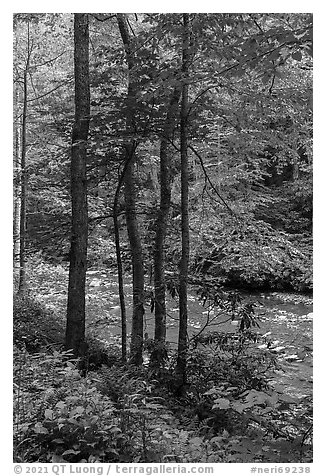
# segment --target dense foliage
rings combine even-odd
[[[310,15],[240,15],[198,14],[192,18],[194,59],[191,72],[190,107],[191,161],[190,192],[191,261],[196,272],[208,272],[227,285],[311,291],[312,157]],[[70,202],[69,194],[68,161],[73,112],[72,81],[72,16],[67,14],[42,14],[30,16],[16,15],[15,20],[15,37],[16,125],[21,117],[21,78],[27,39],[27,25],[32,46],[28,85],[27,150],[28,199],[27,204],[27,248],[31,253],[41,249],[48,259],[66,259],[68,251]],[[90,245],[89,256],[92,261],[96,254],[101,263],[107,263],[110,253],[107,244],[112,238],[112,211],[115,187],[121,168],[123,116],[126,107],[126,71],[123,61],[123,50],[114,18],[102,22],[91,16],[92,46],[90,53],[91,85],[91,115],[88,170]],[[144,251],[148,268],[152,258],[152,244],[159,185],[159,144],[166,103],[178,77],[179,60],[177,56],[179,27],[176,15],[145,15],[129,18],[137,45],[137,208],[145,245]],[[167,234],[167,253],[169,264],[178,263],[181,247],[177,238],[180,219],[180,167],[176,156],[178,145],[175,139],[171,170],[173,211]],[[103,247],[99,256],[96,250],[100,240]],[[122,227],[123,242],[127,241]],[[19,163],[16,168],[19,183]]]

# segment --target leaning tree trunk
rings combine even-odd
[[[74,55],[75,79],[75,120],[72,133],[71,162],[71,187],[72,221],[69,278],[68,293],[66,338],[65,345],[67,349],[72,349],[75,357],[83,357],[86,351],[85,340],[85,288],[87,260],[88,222],[86,168],[87,142],[90,116],[89,55],[89,21],[88,14],[74,14],[74,42],[75,46]]]
[[[136,143],[132,138],[135,132],[136,93],[137,93],[135,75],[135,59],[132,50],[132,43],[128,26],[125,14],[117,14],[118,25],[125,50],[129,74],[127,100],[126,125],[126,134],[129,138],[125,144],[125,176],[124,185],[125,209],[127,228],[132,258],[133,280],[133,307],[130,358],[130,362],[140,366],[142,362],[143,336],[144,298],[144,275],[143,254],[136,212],[135,166],[135,155]]]
[[[160,206],[156,221],[156,231],[153,256],[154,260],[154,278],[155,300],[155,330],[154,335],[155,343],[155,347],[151,357],[151,362],[155,365],[160,364],[163,360],[165,352],[166,326],[166,300],[165,277],[165,259],[164,246],[171,202],[171,157],[173,152],[170,146],[178,110],[178,105],[181,93],[181,86],[179,85],[174,88],[169,104],[160,145]]]
[[[188,140],[187,115],[188,113],[188,88],[189,76],[190,46],[190,37],[189,14],[185,13],[183,16],[183,25],[184,29],[183,38],[182,65],[182,90],[181,109],[180,132],[181,166],[181,222],[182,244],[182,250],[179,275],[179,328],[178,349],[176,373],[179,390],[182,390],[186,380],[187,336],[188,315],[187,308],[188,265],[189,263],[189,223],[188,208],[189,181],[188,158],[187,146]]]

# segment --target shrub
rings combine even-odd
[[[258,349],[256,344],[257,334],[247,331],[244,335],[233,333],[212,333],[202,337],[199,344],[199,347],[189,353],[188,360],[188,381],[192,387],[197,389],[200,394],[204,394],[211,386],[223,382],[237,389],[238,393],[253,388],[259,390],[267,386],[268,372],[274,369],[276,365],[275,357],[271,353],[262,351]]]
[[[119,449],[124,445],[124,439],[111,400],[98,391],[93,380],[89,378],[82,378],[76,368],[75,361],[67,360],[68,354],[55,351],[50,355],[42,353],[33,356],[16,350],[16,354],[14,374],[15,378],[14,409],[15,422],[14,429],[15,453],[15,461],[33,462],[37,461],[44,462],[58,461],[77,462],[88,462],[119,461]]]
[[[120,365],[122,363],[121,350],[117,345],[113,345],[99,339],[90,334],[88,334],[86,338],[87,346],[87,371],[92,371],[100,369],[102,365],[109,367],[116,365]]]

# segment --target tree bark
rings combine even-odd
[[[171,157],[173,153],[170,146],[170,143],[175,125],[181,91],[181,84],[174,88],[169,104],[160,145],[160,206],[156,221],[156,229],[153,258],[155,299],[155,330],[154,334],[155,344],[155,348],[151,357],[151,361],[154,365],[162,362],[165,354],[166,326],[166,300],[165,277],[165,259],[164,246],[171,202]]]
[[[188,94],[190,51],[190,33],[189,14],[183,13],[183,39],[182,62],[182,92],[181,107],[180,130],[181,168],[181,220],[182,250],[179,274],[179,328],[178,349],[176,373],[179,390],[182,389],[186,381],[186,369],[187,349],[188,345],[187,338],[188,314],[187,309],[188,266],[189,262],[189,218],[188,211],[189,178],[188,155],[187,146],[188,148],[188,129],[187,125],[188,119]]]
[[[87,260],[88,220],[86,166],[87,144],[90,116],[89,55],[89,23],[88,14],[74,14],[74,43],[75,47],[74,54],[75,80],[75,120],[72,133],[71,162],[71,187],[72,221],[69,278],[66,334],[65,349],[72,349],[75,357],[83,357],[86,351],[85,340],[85,288]]]
[[[118,24],[126,55],[129,75],[127,99],[126,128],[126,134],[129,138],[125,144],[125,176],[124,185],[125,209],[127,228],[132,258],[133,286],[133,307],[130,358],[130,362],[139,366],[142,362],[143,336],[144,296],[144,271],[142,247],[136,213],[136,193],[134,175],[135,177],[135,152],[137,144],[132,138],[135,133],[135,126],[136,98],[137,86],[135,78],[135,59],[132,50],[132,43],[128,26],[125,14],[117,14]]]

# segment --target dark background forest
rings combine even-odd
[[[311,462],[312,437],[311,368],[312,340],[312,15],[303,13],[85,14],[50,14],[14,14],[13,238],[14,267],[14,459],[23,462],[162,462]],[[301,375],[299,386],[288,393],[283,375]]]

